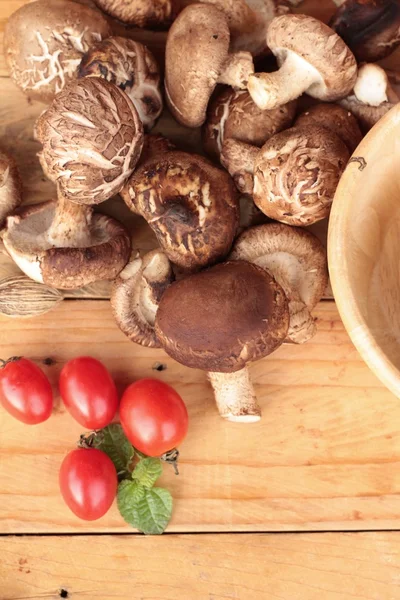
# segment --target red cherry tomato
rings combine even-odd
[[[66,363],[61,372],[59,381],[60,393],[66,407],[75,420],[84,427],[90,429],[100,429],[107,426],[112,420],[116,413],[118,406],[118,395],[114,382],[105,366],[99,361],[91,357],[84,356],[73,359]]]
[[[181,397],[172,387],[160,381],[152,379],[142,379],[130,385],[123,395],[120,406],[120,421],[126,436],[135,448],[149,456],[159,456],[179,445],[185,437],[188,429],[188,416],[186,407]]]
[[[66,504],[75,515],[82,519],[90,521],[98,519],[105,515],[111,506],[116,495],[118,482],[115,466],[109,457],[103,452],[97,449],[86,449],[80,448],[72,451],[63,459],[59,474],[59,483],[61,493]]]
[[[12,416],[26,424],[37,424],[46,421],[50,416],[52,412],[53,402],[53,394],[50,382],[44,373],[38,366],[28,359],[24,358],[17,358],[8,360],[0,369],[0,401],[2,405]]]

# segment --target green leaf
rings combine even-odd
[[[120,481],[131,476],[131,463],[134,456],[134,449],[126,437],[120,424],[115,423],[110,425],[98,432],[94,440],[93,447],[100,449],[108,455],[115,465],[118,475]]]
[[[147,488],[151,488],[155,483],[162,473],[162,464],[160,458],[154,458],[148,457],[140,460],[136,466],[132,474],[132,479],[136,480],[142,485]]]
[[[139,521],[138,529],[146,534],[162,534],[166,528],[171,518],[173,503],[172,497],[168,490],[161,488],[153,488],[149,489],[145,489],[145,495],[138,501],[137,510]]]
[[[119,510],[122,516],[127,523],[146,534],[162,534],[171,519],[173,501],[171,495],[167,490],[160,488],[147,489],[136,481],[131,481],[125,480],[119,484],[118,491],[117,502]]]

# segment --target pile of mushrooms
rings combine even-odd
[[[324,294],[328,280],[326,251],[316,237],[303,227],[328,218],[335,191],[346,165],[366,131],[399,100],[383,68],[373,63],[396,48],[400,11],[396,0],[344,0],[329,26],[308,15],[291,13],[293,3],[282,0],[145,0],[127,3],[120,0],[94,0],[98,8],[66,0],[36,0],[13,13],[5,29],[5,51],[12,79],[28,95],[49,104],[35,123],[34,136],[41,145],[39,160],[45,176],[55,184],[54,200],[21,208],[21,184],[14,158],[0,151],[0,223],[4,249],[28,278],[56,289],[73,289],[98,280],[113,280],[111,303],[117,325],[132,342],[165,350],[169,356],[186,366],[207,372],[220,414],[229,421],[256,422],[262,413],[251,380],[249,364],[269,355],[285,343],[304,344],[316,334],[317,326],[312,311]],[[132,212],[143,218],[154,233],[159,246],[144,254],[137,247],[135,233],[95,208],[117,194]],[[161,135],[148,134],[163,111],[162,82],[168,108],[177,122],[189,128],[202,127],[203,153],[188,153]],[[129,26],[167,28],[164,66],[159,64],[146,46],[129,38],[130,32],[113,19]],[[276,58],[277,70],[258,73],[261,58]],[[355,33],[352,17],[363,25]]]

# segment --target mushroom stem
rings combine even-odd
[[[226,60],[222,71],[218,79],[218,83],[228,85],[234,88],[242,89],[246,89],[249,78],[254,72],[254,68],[253,59],[251,53],[246,51],[240,51],[235,53],[229,54]]]
[[[333,0],[333,3],[338,7],[342,6],[346,1],[347,0]]]
[[[289,299],[289,306],[290,322],[287,339],[296,344],[302,344],[306,342],[315,335],[317,330],[315,321],[305,303],[297,295],[293,297],[293,292],[291,292],[292,298]]]
[[[230,138],[223,143],[221,154],[221,163],[228,171],[233,178],[239,191],[245,194],[252,195],[254,184],[254,174],[255,162],[259,152],[259,148],[250,144]]]
[[[248,90],[253,100],[258,107],[263,110],[270,110],[294,100],[299,97],[314,83],[320,79],[320,76],[316,69],[299,56],[290,51],[279,70],[271,73],[258,73],[250,76],[248,83]]]
[[[354,94],[358,101],[368,105],[376,107],[386,102],[398,103],[399,99],[396,93],[391,86],[389,80],[388,76],[384,69],[377,65],[372,63],[368,63],[359,68],[357,80],[354,86]]]
[[[46,236],[50,244],[55,247],[62,248],[64,247],[71,248],[87,247],[92,245],[90,229],[90,225],[93,211],[89,206],[73,203],[60,196],[55,211],[53,220],[47,232]]]
[[[247,367],[233,373],[208,372],[208,376],[214,391],[215,398],[220,415],[224,418],[233,422],[250,423],[259,421],[261,417],[261,413]]]

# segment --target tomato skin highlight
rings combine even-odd
[[[188,415],[186,407],[182,399],[176,391],[166,383],[153,379],[142,379],[130,385],[123,394],[120,406],[120,421],[126,436],[135,448],[149,456],[160,456],[179,445],[185,437],[188,429]]]
[[[59,383],[60,394],[67,409],[75,420],[84,427],[90,429],[101,429],[111,423],[117,411],[118,405],[118,394],[114,381],[105,366],[99,360],[86,356],[82,356],[73,359],[66,363],[61,371]]]
[[[59,474],[59,485],[63,499],[72,512],[81,519],[90,521],[98,519],[105,515],[111,506],[116,496],[118,481],[115,466],[109,457],[103,452],[97,449],[78,448],[69,452],[62,462]]]
[[[6,363],[0,370],[0,402],[4,409],[15,418],[26,424],[36,424],[44,422],[51,416],[53,405],[53,394],[51,385],[48,379],[42,370],[34,363],[30,360],[25,358],[20,358]]]

